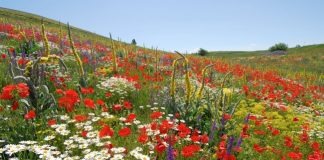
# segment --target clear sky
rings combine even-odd
[[[148,47],[154,46],[165,50],[172,51],[176,50],[189,52],[198,48],[203,48],[209,50],[252,50],[265,49],[277,42],[284,42],[292,47],[298,44],[302,45],[324,43],[324,0],[86,0],[0,0],[0,6],[2,7],[24,11],[36,14],[64,22],[70,22],[71,25],[97,33],[108,37],[110,31],[115,38],[119,37],[124,41],[130,42],[134,37],[139,45],[145,44]]]

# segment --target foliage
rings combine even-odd
[[[135,39],[132,39],[131,45],[132,43],[132,45],[136,45],[137,43]]]
[[[204,49],[200,48],[197,54],[201,56],[206,56],[208,53],[208,51]]]
[[[284,43],[278,43],[274,45],[269,48],[269,51],[273,52],[276,51],[287,51],[288,49],[288,45]]]

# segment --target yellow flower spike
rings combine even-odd
[[[158,48],[156,48],[155,51],[155,60],[156,68],[155,68],[157,73],[158,69],[159,64],[158,66],[159,61],[158,52]]]
[[[50,57],[41,57],[39,63],[43,64],[48,62],[49,58]]]
[[[113,71],[116,72],[117,72],[117,61],[116,54],[115,49],[116,51],[114,42],[110,33],[110,37],[112,48],[112,54],[113,58],[112,56],[113,60]]]
[[[197,95],[197,99],[201,99],[202,97],[203,90],[205,85],[205,81],[204,81],[206,74],[207,70],[215,64],[212,64],[207,66],[202,70],[202,77],[203,75],[202,83],[198,91]]]
[[[36,43],[36,39],[37,41],[36,37],[34,27],[33,29],[32,27],[33,39]]]
[[[45,26],[43,20],[42,21],[42,37],[45,49],[45,51],[43,55],[43,57],[46,57],[50,55],[49,45],[47,37],[45,31]]]
[[[25,76],[29,77],[30,75],[30,74],[32,67],[33,63],[34,62],[30,61],[26,64],[24,75]]]
[[[68,34],[71,48],[74,56],[79,66],[79,73],[81,77],[84,77],[84,71],[82,62],[79,56],[74,47],[74,45],[71,35],[70,27],[68,23]]]
[[[21,31],[18,33],[23,37],[26,42],[29,40],[27,38],[25,32]]]
[[[222,92],[223,90],[223,95],[225,95],[225,96],[222,97],[225,98],[226,95],[226,100],[227,101],[229,101],[232,95],[232,90],[228,88],[223,88]]]
[[[173,69],[173,71],[171,79],[170,93],[171,97],[174,97],[175,93],[176,84],[175,83],[175,76],[176,70],[177,62],[183,58],[179,58],[179,59],[174,60],[172,65]]]
[[[62,26],[60,22],[59,22],[60,29],[59,32],[59,39],[61,42],[63,37]]]
[[[189,66],[189,62],[187,58],[183,55],[180,53],[176,51],[174,51],[184,59],[184,63],[186,71],[185,76],[186,92],[186,103],[188,104],[190,102],[191,96],[191,90],[190,77],[190,73],[188,68]]]

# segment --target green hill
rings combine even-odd
[[[209,51],[209,54],[208,52],[207,56],[218,57],[230,58],[239,57],[261,56],[263,56],[270,52],[267,50],[258,50],[256,51]],[[305,57],[307,55],[311,55],[315,54],[315,55],[319,52],[323,53],[324,55],[324,44],[317,44],[315,45],[309,45],[297,48],[289,48],[288,51],[288,55],[292,55],[299,54],[303,55],[304,53]]]
[[[42,18],[43,20],[47,30],[54,33],[58,33],[60,29],[61,26],[62,28],[63,34],[67,34],[67,24],[62,23],[58,21],[44,17],[34,14],[24,12],[5,8],[0,7],[0,21],[2,18],[2,21],[13,24],[20,24],[24,27],[31,27],[40,28]],[[73,35],[81,40],[89,40],[110,46],[111,41],[110,38],[91,32],[75,27],[74,27],[72,23],[71,27]],[[115,40],[115,43],[121,43],[125,45],[129,44]]]

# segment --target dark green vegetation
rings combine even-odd
[[[284,43],[278,43],[274,45],[269,48],[270,53],[271,52],[278,51],[287,51],[288,47],[288,45]]]

